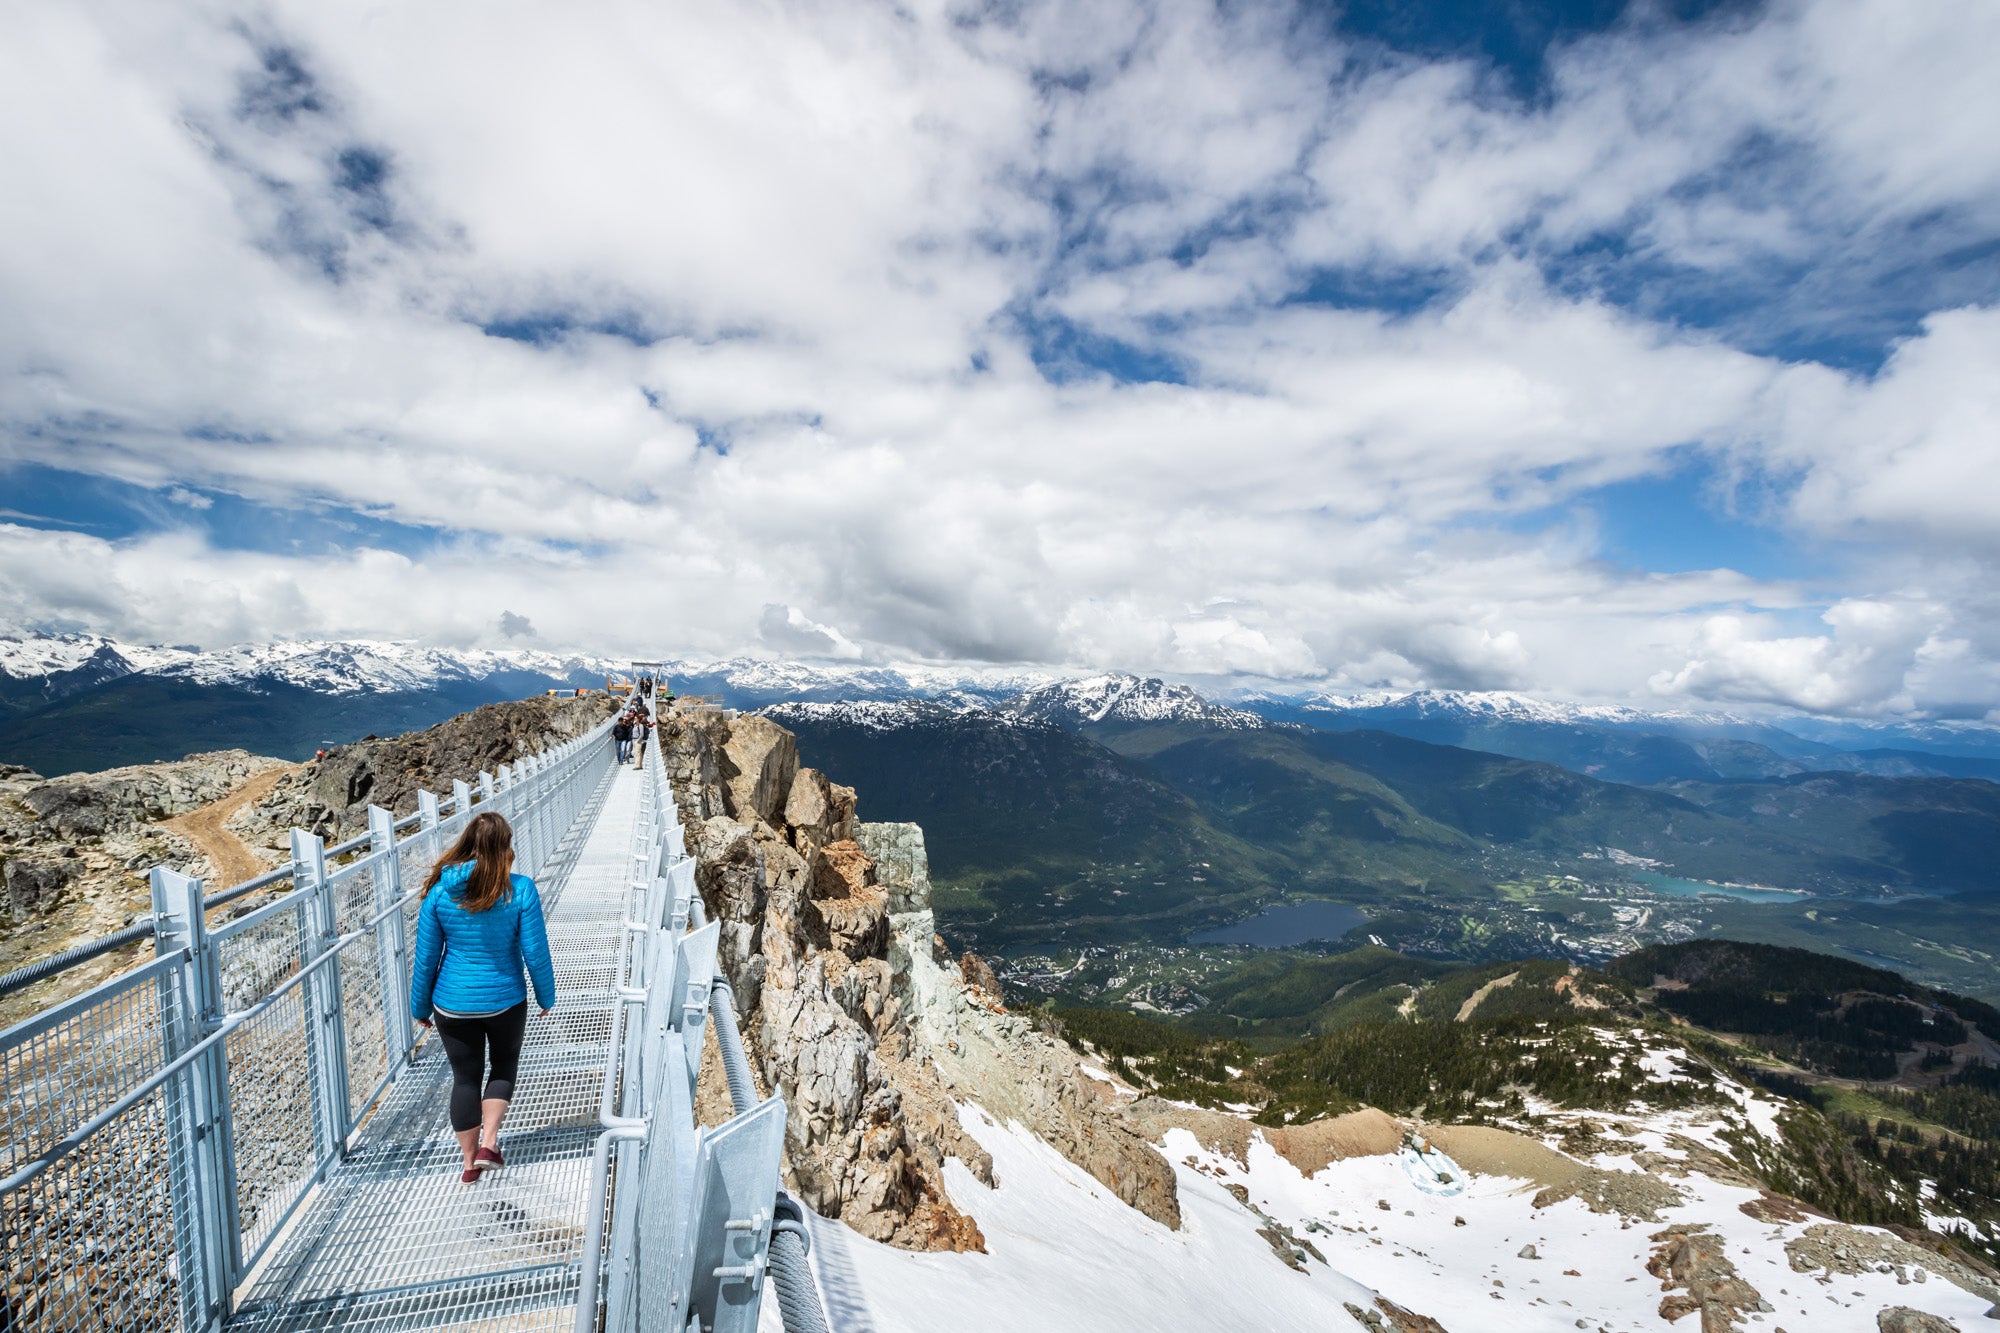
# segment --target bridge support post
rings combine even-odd
[[[388,810],[371,804],[368,808],[371,853],[386,853],[376,865],[374,913],[382,918],[377,926],[377,956],[388,1050],[394,1059],[405,1059],[413,1044],[413,1025],[408,1009],[410,965],[406,920],[403,910],[389,911],[408,891],[403,883],[401,860],[395,849],[394,815]]]
[[[425,789],[419,789],[418,796],[419,827],[427,836],[424,855],[427,861],[434,863],[442,851],[437,832],[440,822],[439,800],[435,794]]]
[[[351,1111],[348,1093],[339,961],[317,969],[306,982],[308,1008],[307,1051],[317,1107],[318,1158],[322,1167],[344,1155]],[[291,833],[295,886],[305,897],[301,925],[300,957],[303,965],[319,958],[338,937],[337,913],[327,870],[323,840],[308,831],[294,828]]]
[[[195,1333],[220,1329],[241,1261],[227,1055],[220,1042],[164,1087],[167,1121],[167,1182],[173,1219],[183,1329]],[[163,1058],[171,1062],[218,1028],[222,1017],[216,954],[206,935],[202,881],[160,867],[151,872],[156,954],[185,953],[177,977],[161,982]]]
[[[714,1333],[753,1333],[757,1329],[777,1197],[786,1113],[784,1100],[772,1097],[714,1130],[698,1134],[693,1191],[686,1237],[692,1260],[690,1306],[704,1328]]]

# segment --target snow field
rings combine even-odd
[[[1119,1201],[1109,1190],[1019,1125],[1002,1126],[974,1106],[961,1110],[961,1122],[993,1157],[998,1187],[987,1189],[953,1160],[945,1169],[953,1202],[977,1220],[987,1242],[987,1254],[914,1254],[861,1238],[837,1222],[812,1218],[813,1257],[835,1333],[1028,1333],[1035,1330],[1120,1333],[1160,1333],[1164,1330],[1240,1333],[1298,1329],[1341,1333],[1361,1327],[1344,1311],[1345,1302],[1372,1309],[1373,1292],[1318,1263],[1305,1275],[1284,1266],[1257,1232],[1258,1223],[1216,1180],[1178,1164],[1182,1229],[1172,1232]],[[775,1300],[765,1300],[763,1329],[776,1333]]]
[[[993,1156],[998,1187],[988,1190],[954,1161],[945,1170],[952,1199],[982,1227],[988,1254],[914,1254],[865,1240],[838,1223],[813,1218],[813,1254],[834,1329],[842,1333],[1012,1333],[1038,1329],[1115,1333],[1165,1330],[1348,1330],[1358,1327],[1344,1307],[1373,1308],[1375,1294],[1440,1321],[1452,1333],[1649,1333],[1694,1327],[1690,1316],[1670,1325],[1657,1311],[1665,1291],[1645,1267],[1665,1226],[1706,1224],[1724,1237],[1737,1272],[1775,1308],[1748,1316],[1744,1328],[1803,1333],[1877,1333],[1877,1311],[1903,1304],[1951,1318],[1962,1330],[1983,1327],[1987,1303],[1938,1277],[1904,1286],[1891,1272],[1823,1275],[1792,1272],[1784,1245],[1811,1225],[1760,1223],[1740,1210],[1759,1193],[1692,1174],[1674,1181],[1688,1199],[1653,1223],[1594,1213],[1575,1198],[1536,1210],[1534,1182],[1474,1173],[1459,1196],[1435,1196],[1416,1188],[1395,1156],[1348,1158],[1307,1177],[1257,1136],[1244,1165],[1202,1148],[1191,1132],[1171,1130],[1161,1146],[1178,1177],[1184,1226],[1177,1233],[1149,1220],[1020,1126],[999,1124],[976,1107],[964,1107],[960,1121]],[[1284,1266],[1258,1231],[1262,1221],[1227,1191],[1229,1184],[1246,1189],[1251,1205],[1324,1253],[1303,1275]],[[1633,1136],[1650,1144],[1700,1128],[1675,1115]],[[774,1301],[766,1301],[764,1329],[780,1333]],[[1630,1158],[1604,1157],[1594,1165],[1633,1170]]]
[[[1577,1329],[1622,1333],[1676,1328],[1657,1313],[1664,1291],[1645,1268],[1657,1245],[1650,1237],[1668,1226],[1706,1224],[1728,1239],[1727,1253],[1737,1272],[1775,1308],[1749,1317],[1747,1326],[1815,1333],[1877,1333],[1877,1312],[1903,1304],[1951,1318],[1963,1329],[1982,1327],[1988,1303],[1934,1276],[1922,1284],[1900,1285],[1894,1273],[1835,1274],[1831,1282],[1791,1269],[1784,1244],[1820,1219],[1784,1225],[1755,1221],[1740,1209],[1760,1191],[1721,1184],[1695,1173],[1674,1181],[1688,1199],[1653,1223],[1594,1213],[1576,1198],[1536,1210],[1534,1182],[1475,1174],[1459,1197],[1434,1197],[1415,1189],[1393,1157],[1367,1157],[1335,1162],[1308,1179],[1259,1137],[1253,1142],[1247,1167],[1200,1149],[1191,1135],[1173,1130],[1164,1146],[1177,1162],[1190,1155],[1218,1179],[1246,1186],[1252,1203],[1319,1247],[1334,1268],[1362,1278],[1392,1301],[1437,1319],[1454,1333]],[[1629,1159],[1602,1158],[1592,1164],[1608,1169],[1633,1169]],[[1332,1229],[1330,1234],[1308,1228],[1313,1221]],[[1538,1258],[1520,1257],[1531,1244]]]

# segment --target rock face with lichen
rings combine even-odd
[[[792,734],[765,718],[670,713],[658,731],[706,907],[720,927],[719,964],[731,982],[753,1061],[764,1084],[787,1100],[787,1176],[806,1203],[869,1237],[914,1250],[983,1249],[977,1225],[955,1207],[943,1187],[943,1162],[956,1156],[977,1178],[992,1184],[991,1159],[959,1125],[957,1105],[976,1100],[997,1117],[1021,1121],[1145,1214],[1172,1227],[1180,1222],[1172,1169],[1119,1112],[1104,1086],[1085,1075],[1075,1054],[1003,1008],[990,970],[970,956],[961,968],[936,937],[922,830],[912,824],[859,824],[854,792],[801,765]]]

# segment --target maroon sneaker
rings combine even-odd
[[[472,1184],[478,1182],[482,1172],[474,1168],[468,1168],[462,1171],[460,1179],[462,1184]]]
[[[504,1159],[496,1147],[489,1147],[482,1145],[477,1149],[472,1169],[477,1172],[504,1167]]]

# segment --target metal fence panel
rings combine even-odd
[[[10,1333],[103,1333],[107,1330],[178,1330],[181,1326],[182,1291],[178,1258],[189,1241],[176,1235],[173,1197],[193,1192],[191,1159],[168,1129],[168,1090],[158,1088],[31,1181],[0,1196],[0,1236],[4,1236],[5,1305]],[[190,1293],[199,1302],[208,1294]]]
[[[77,1126],[116,1103],[157,1069],[166,1020],[154,979],[179,965],[175,959],[160,959],[107,982],[11,1030],[0,1055],[0,1175],[9,1175],[40,1155]]]

